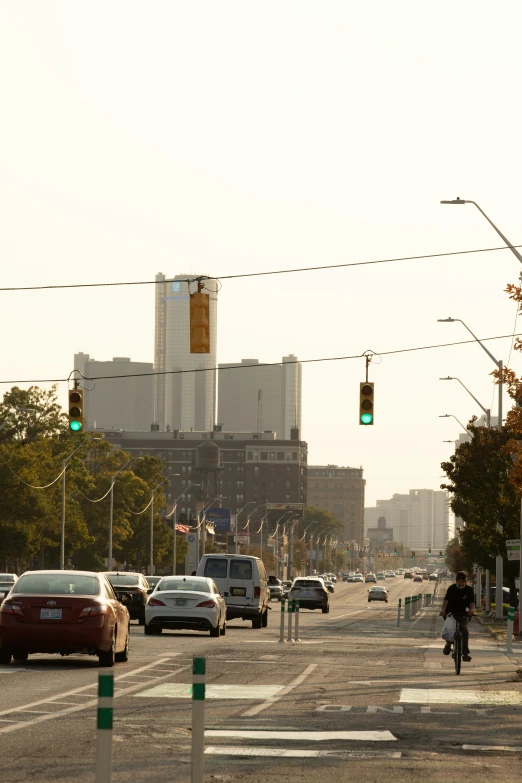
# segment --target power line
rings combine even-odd
[[[230,280],[244,278],[326,270],[397,262],[404,261],[440,258],[459,255],[500,251],[511,249],[511,247],[502,246],[496,247],[428,254],[405,257],[397,257],[367,261],[349,262],[341,264],[297,268],[219,276],[204,276],[181,278],[169,278],[162,280],[126,281],[95,283],[81,283],[54,285],[0,287],[0,292],[53,290],[146,285],[154,285],[172,282],[184,282],[191,283],[206,280]],[[514,245],[515,248],[521,248],[522,245]]]
[[[103,380],[127,378],[158,376],[204,372],[213,372],[227,370],[240,370],[254,367],[258,368],[263,367],[282,366],[282,361],[269,363],[245,364],[229,366],[166,371],[143,373],[113,375],[107,376],[96,376],[89,378],[85,377],[85,380]],[[399,349],[376,352],[370,351],[373,355],[384,356],[435,349],[445,347],[451,347],[476,343],[474,338],[469,340]],[[332,357],[326,357],[310,359],[297,359],[293,361],[285,361],[284,365],[340,361],[364,358],[368,351],[361,354]],[[68,382],[69,378],[0,380],[0,384],[53,383],[59,383]],[[480,338],[482,342],[511,338],[515,336],[522,336],[522,332],[514,335],[510,334],[484,338]]]

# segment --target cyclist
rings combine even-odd
[[[448,612],[460,619],[460,629],[462,634],[463,652],[462,660],[467,662],[471,661],[469,646],[469,641],[468,620],[473,614],[475,609],[474,594],[473,588],[467,584],[467,577],[465,572],[459,571],[456,575],[456,582],[448,588],[439,615],[445,618]],[[451,651],[451,642],[447,642],[443,649],[443,655],[449,655]]]

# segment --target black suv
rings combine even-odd
[[[148,597],[149,585],[146,579],[141,573],[135,572],[103,572],[110,582],[118,598],[124,592],[132,595],[132,602],[126,604],[131,619],[137,619],[140,625],[145,625],[145,607],[148,601]]]

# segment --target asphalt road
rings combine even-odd
[[[433,582],[415,583],[398,577],[387,581],[390,603],[367,603],[367,585],[337,583],[329,614],[304,610],[300,612],[300,644],[279,644],[280,606],[273,602],[267,629],[253,630],[250,623],[235,621],[228,624],[226,636],[215,639],[192,632],[165,632],[160,636],[145,637],[141,627],[133,623],[130,662],[115,665],[114,782],[190,781],[191,715],[190,685],[193,655],[204,655],[207,661],[206,740],[206,781],[265,783],[273,781],[335,781],[424,780],[446,782],[478,767],[493,781],[519,781],[522,755],[522,680],[516,672],[522,665],[522,652],[509,656],[474,622],[471,630],[473,659],[456,678],[451,658],[443,656],[437,603],[397,629],[397,598],[417,592],[433,592]],[[8,782],[94,781],[96,729],[97,660],[88,658],[31,657],[26,664],[0,668],[0,780]]]

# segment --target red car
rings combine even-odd
[[[27,572],[20,577],[0,606],[0,664],[9,664],[12,658],[19,662],[27,660],[28,654],[41,653],[52,653],[64,655],[85,654],[98,656],[100,666],[112,667],[116,661],[128,661],[130,615],[124,603],[132,600],[132,596],[121,594],[123,603],[119,601],[109,581],[101,573],[59,570]]]

